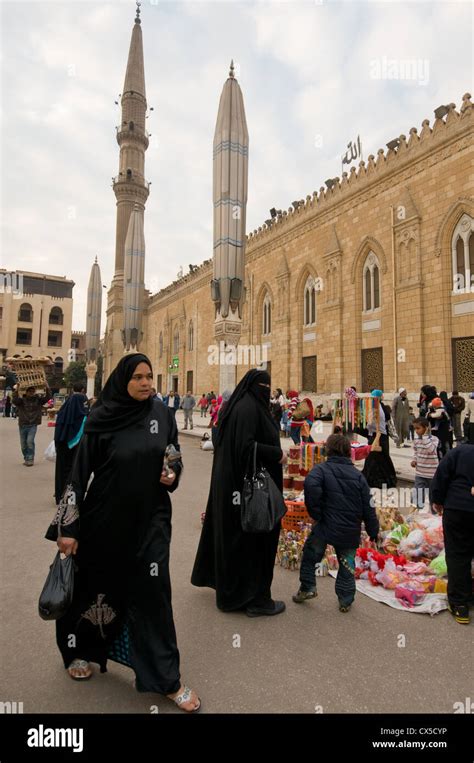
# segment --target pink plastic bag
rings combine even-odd
[[[395,588],[395,597],[400,601],[402,605],[408,608],[414,607],[424,599],[425,595],[425,591],[414,581],[412,582],[409,581],[398,584]]]

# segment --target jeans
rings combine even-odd
[[[201,417],[206,417],[206,411],[207,409],[203,407],[202,406],[200,410],[201,414]]]
[[[429,497],[429,489],[431,481],[431,478],[428,478],[417,475],[415,475],[415,479],[414,488],[412,494],[412,501],[417,507],[420,510],[424,509],[425,505],[426,498]],[[431,502],[430,505],[431,508]]]
[[[188,428],[188,421],[191,429],[193,429],[193,409],[183,409],[184,413],[184,428]]]
[[[21,448],[24,460],[29,462],[33,462],[35,453],[35,437],[37,429],[37,425],[24,425],[19,427]]]
[[[305,544],[303,552],[300,573],[300,582],[302,591],[316,591],[316,580],[315,567],[323,560],[327,543],[318,530],[318,525],[315,525]],[[339,568],[336,580],[335,589],[339,602],[343,606],[349,606],[353,602],[356,590],[355,577],[355,560],[356,548],[342,548],[338,546],[335,550],[339,564]]]

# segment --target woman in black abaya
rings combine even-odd
[[[371,393],[371,397],[379,399],[380,403],[379,411],[380,451],[371,451],[365,461],[364,467],[362,472],[371,488],[384,489],[390,489],[396,487],[397,483],[396,471],[390,455],[389,446],[389,439],[387,425],[391,417],[388,407],[382,401],[384,391],[375,389]],[[368,444],[372,445],[376,437],[377,429],[377,425],[375,419],[368,426]]]
[[[105,672],[108,657],[133,668],[136,676],[136,687],[139,692],[156,692],[167,696],[187,712],[199,710],[200,702],[196,694],[180,683],[179,656],[173,619],[169,570],[169,548],[171,536],[171,502],[168,494],[178,487],[181,464],[176,461],[169,476],[163,466],[165,450],[170,442],[178,449],[176,422],[165,404],[151,397],[153,375],[150,362],[146,356],[136,353],[124,357],[113,371],[89,416],[73,467],[71,478],[46,537],[57,542],[61,552],[75,555],[77,566],[73,601],[69,610],[56,624],[57,641],[65,666],[73,679],[88,679],[92,674],[89,662],[99,663],[101,672]]]
[[[282,464],[286,459],[281,449],[278,429],[270,412],[270,375],[266,372],[252,369],[245,375],[230,397],[219,425],[212,471],[210,490],[202,533],[192,575],[192,583],[197,586],[215,588],[217,607],[225,612],[245,608],[248,616],[277,615],[285,609],[285,603],[271,599],[271,586],[280,528],[280,523],[269,534],[249,534],[242,531],[240,516],[240,499],[247,467],[251,466],[255,441],[257,445],[257,462],[265,466],[278,487],[282,491]]]
[[[82,392],[83,386],[76,384],[72,395],[63,403],[57,415],[54,433],[54,439],[56,452],[55,473],[55,495],[56,503],[59,503],[68,481],[88,413],[86,395]]]

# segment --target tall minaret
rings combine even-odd
[[[124,329],[123,300],[125,245],[132,212],[137,205],[142,221],[144,217],[145,204],[149,194],[149,186],[144,176],[145,152],[149,143],[147,132],[145,128],[147,106],[145,84],[143,46],[140,12],[140,2],[137,2],[136,16],[131,38],[127,66],[121,99],[121,123],[117,127],[117,141],[120,147],[119,166],[119,173],[113,180],[113,188],[117,202],[115,261],[114,277],[108,296],[107,321],[104,366],[104,374],[106,379],[123,354],[122,333]]]
[[[86,348],[87,395],[90,400],[94,395],[94,383],[97,370],[96,363],[99,349],[102,305],[102,282],[100,270],[96,257],[92,267],[89,282],[87,296]]]
[[[144,292],[145,291],[144,276],[145,245],[143,229],[143,217],[139,206],[136,202],[130,218],[125,245],[125,264],[123,305],[124,325],[122,336],[125,352],[138,351],[140,342],[142,338],[142,327]]]
[[[211,297],[215,304],[215,339],[219,346],[223,341],[224,353],[220,353],[220,371],[219,392],[235,388],[236,379],[236,365],[227,362],[227,355],[235,354],[241,333],[241,311],[243,298],[247,189],[248,183],[248,152],[249,140],[242,92],[234,74],[234,67],[232,61],[228,78],[224,85],[220,100],[213,146],[214,257],[214,275],[211,284]]]

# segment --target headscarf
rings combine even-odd
[[[130,396],[127,390],[127,386],[137,367],[141,363],[147,363],[152,371],[151,363],[147,356],[141,353],[134,353],[123,357],[111,374],[91,411],[85,427],[85,432],[107,432],[118,431],[134,425],[144,419],[152,409],[154,402],[151,396],[143,401],[137,401]]]
[[[379,389],[374,389],[373,391],[372,389],[371,395],[372,397],[381,398],[382,398],[383,394],[383,391]]]
[[[437,392],[436,387],[435,387],[431,385],[425,385],[421,387],[421,393],[424,394],[426,399],[429,400],[433,399],[433,398],[437,397]]]
[[[405,391],[406,393],[406,388],[400,387],[398,391],[401,396],[401,393]]]
[[[346,387],[344,391],[344,394],[347,399],[356,399],[357,397],[357,392],[351,387]]]
[[[287,392],[287,396],[290,400],[296,397],[298,397],[298,392],[294,390],[290,390]]]
[[[271,389],[259,386],[261,383],[270,384],[270,375],[266,371],[255,369],[250,369],[244,376],[234,390],[229,399],[226,405],[219,423],[218,437],[217,442],[219,443],[222,439],[229,417],[235,406],[245,395],[249,394],[256,399],[271,419],[269,404]]]
[[[73,393],[62,405],[57,415],[55,424],[54,439],[56,443],[70,442],[78,433],[88,412],[85,406],[87,402],[87,395],[80,393]]]
[[[441,398],[440,397],[436,397],[431,400],[431,406],[436,408],[440,408],[443,407],[443,402]]]

